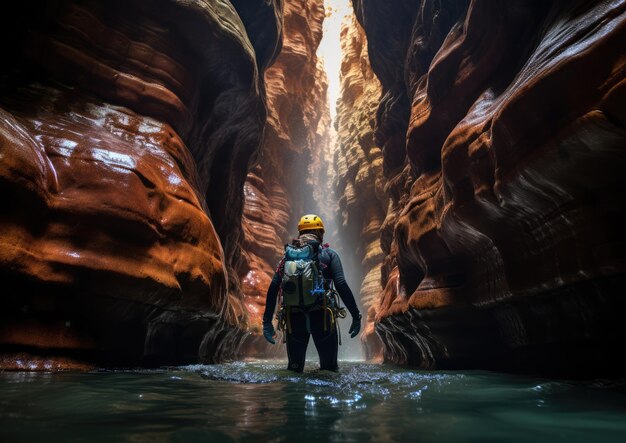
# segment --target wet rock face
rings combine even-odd
[[[381,86],[370,66],[367,48],[367,40],[363,30],[353,15],[342,24],[341,35],[342,50],[341,83],[341,96],[337,106],[337,137],[334,164],[336,168],[335,187],[339,200],[341,222],[339,229],[344,244],[349,245],[346,249],[353,252],[360,272],[359,279],[362,283],[359,294],[364,313],[365,323],[362,340],[368,360],[380,357],[381,348],[378,338],[374,332],[374,322],[378,306],[377,300],[381,291],[381,267],[384,256],[380,245],[380,230],[386,214],[388,199],[384,189],[383,158],[381,150],[374,141],[374,118],[381,94]]]
[[[387,189],[392,202],[382,228],[381,242],[385,258],[382,274],[383,291],[376,314],[376,329],[384,343],[386,360],[429,368],[473,367],[576,375],[623,372],[616,352],[626,335],[621,316],[625,303],[620,295],[625,271],[623,255],[625,209],[621,191],[624,187],[625,98],[623,42],[626,38],[626,4],[620,1],[498,2],[494,1],[420,2],[396,1],[392,9],[386,1],[354,0],[355,12],[367,35],[372,68],[381,81],[384,91],[377,113],[375,141],[382,149]]]
[[[320,184],[311,182],[319,162],[320,150],[328,144],[329,110],[327,103],[327,83],[325,71],[317,59],[316,52],[322,37],[324,6],[322,0],[295,0],[284,3],[284,37],[282,50],[275,62],[265,73],[268,115],[260,164],[249,173],[245,184],[244,229],[243,254],[239,269],[251,331],[242,352],[248,356],[271,355],[285,351],[282,346],[268,346],[261,335],[262,317],[265,307],[265,296],[275,269],[283,253],[283,245],[291,241],[299,216],[315,210],[314,194]]]
[[[0,192],[5,202],[0,213],[0,273],[3,277],[3,308],[0,317],[0,347],[2,367],[37,368],[77,367],[86,362],[110,365],[177,363],[196,360],[215,361],[236,353],[247,316],[233,270],[241,237],[242,189],[249,164],[257,158],[265,117],[262,73],[278,52],[282,18],[280,2],[195,2],[161,1],[146,5],[141,2],[60,2],[41,8],[23,4],[12,17],[5,17],[3,47],[12,63],[3,65],[0,81]],[[253,21],[247,8],[263,10],[265,26]]]

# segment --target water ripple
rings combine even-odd
[[[54,374],[0,373],[0,441],[252,441],[399,441],[445,442],[449,441],[566,442],[622,442],[626,433],[626,394],[623,381],[600,380],[588,383],[575,383],[477,371],[459,372],[425,372],[371,364],[343,362],[339,373],[316,370],[314,366],[307,366],[303,374],[288,372],[284,362],[261,361],[168,368],[156,371],[108,371],[89,373],[60,373]]]

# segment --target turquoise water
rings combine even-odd
[[[626,382],[566,382],[478,371],[460,372],[423,372],[371,364],[343,362],[339,374],[316,371],[313,364],[300,376],[285,371],[283,363],[257,362],[247,363],[240,362],[213,366],[191,366],[164,370],[80,373],[0,373],[0,441],[97,442],[291,441],[303,442],[324,441],[513,442],[626,442]]]

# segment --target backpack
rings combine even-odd
[[[290,245],[285,245],[285,253],[283,261],[283,269],[281,286],[282,290],[283,306],[309,307],[315,304],[321,300],[321,295],[325,293],[324,286],[324,279],[320,269],[320,264],[318,254],[319,244],[312,244],[308,243],[301,247]]]

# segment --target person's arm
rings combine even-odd
[[[359,317],[360,313],[355,300],[353,294],[346,281],[340,258],[338,254],[333,250],[331,255],[331,259],[329,264],[331,275],[335,285],[335,287],[341,299],[353,318]]]
[[[275,310],[278,292],[280,287],[281,279],[280,275],[276,272],[274,275],[270,285],[267,292],[265,309],[263,317],[263,322],[264,324],[272,322],[272,318]]]

